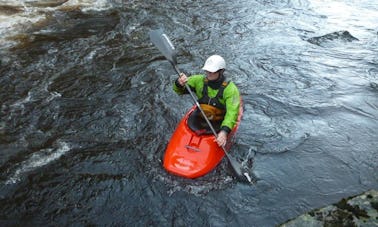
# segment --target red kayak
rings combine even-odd
[[[219,147],[215,140],[215,137],[204,120],[199,120],[199,111],[196,106],[193,106],[181,120],[171,138],[166,150],[163,162],[164,168],[170,173],[187,178],[196,178],[205,175],[215,168],[221,161],[225,154],[221,147]],[[229,134],[226,149],[228,152],[231,147],[235,134],[239,126],[243,112],[242,103],[240,103],[239,113],[236,125]],[[214,123],[212,124],[216,131],[220,126],[220,121],[218,124]]]

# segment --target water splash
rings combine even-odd
[[[22,176],[29,172],[46,165],[58,159],[63,155],[69,151],[71,149],[68,143],[64,142],[59,142],[58,144],[58,148],[56,149],[50,148],[41,150],[41,151],[32,154],[31,157],[20,164],[19,168],[17,168],[11,176],[6,180],[5,184],[14,184],[20,181]]]

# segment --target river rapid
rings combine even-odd
[[[0,0],[0,225],[80,225],[155,226],[275,226],[312,209],[333,203],[344,197],[355,195],[378,186],[378,4],[374,1],[337,0],[333,1],[318,0],[274,1],[259,0],[215,1],[208,2],[194,1],[55,0],[21,1]],[[149,40],[148,31],[162,27],[178,50],[178,68],[189,74],[200,73],[204,60],[211,54],[222,54],[228,63],[226,75],[238,85],[244,102],[244,115],[231,154],[237,158],[254,178],[251,184],[235,179],[226,159],[210,174],[195,180],[185,179],[168,174],[162,167],[162,159],[167,144],[179,120],[193,104],[191,97],[180,97],[172,91],[172,83],[177,76],[171,66]]]

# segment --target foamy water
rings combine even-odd
[[[32,154],[30,158],[21,163],[19,167],[14,171],[5,183],[6,184],[13,184],[18,182],[24,174],[31,171],[43,166],[44,166],[58,159],[63,155],[70,150],[70,147],[68,143],[64,142],[59,142],[58,144],[58,148],[55,149],[53,148],[44,149],[38,152]]]
[[[0,50],[4,50],[18,44],[18,42],[15,36],[20,35],[28,35],[28,30],[29,30],[39,23],[43,23],[48,18],[48,14],[57,10],[63,10],[71,8],[79,9],[84,12],[94,10],[104,10],[110,8],[112,4],[107,0],[70,0],[66,1],[58,0],[32,0],[19,1],[9,0],[0,1]]]
[[[361,39],[372,39],[370,30],[372,28],[377,28],[378,17],[377,10],[377,5],[371,1],[360,1],[360,3],[357,7],[356,4],[352,2],[334,1],[314,0],[309,2],[314,10],[321,15],[327,15],[327,19],[324,21],[328,31],[324,33],[340,30],[347,30],[353,34]],[[349,23],[345,23],[346,20]]]

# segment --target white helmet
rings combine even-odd
[[[224,59],[221,56],[217,55],[211,55],[206,61],[202,69],[209,72],[216,72],[221,69],[225,69],[226,67],[226,63]]]

